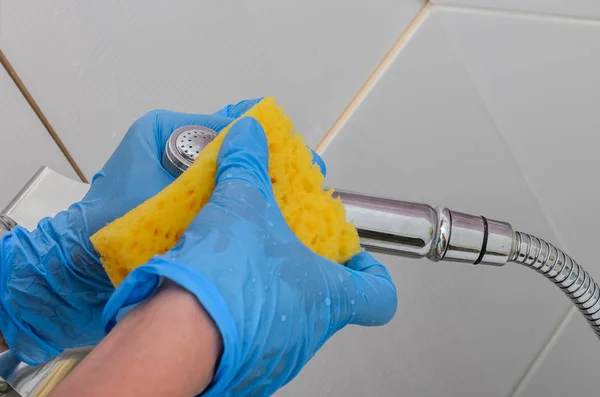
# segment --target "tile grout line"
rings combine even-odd
[[[523,375],[510,393],[509,397],[517,397],[521,396],[525,389],[529,384],[532,378],[536,375],[539,368],[544,363],[546,358],[552,349],[555,347],[558,340],[564,333],[571,320],[572,320],[577,311],[577,307],[571,307],[563,318],[553,331],[550,338],[546,342],[542,348],[535,357]]]
[[[391,48],[365,82],[360,88],[322,139],[317,145],[315,149],[317,153],[322,154],[328,146],[338,134],[369,93],[378,82],[397,56],[412,35],[427,15],[431,7],[431,4],[428,0],[421,9],[417,13],[395,42]]]
[[[36,102],[27,88],[14,69],[6,56],[0,48],[0,63],[4,68],[23,96],[31,108],[43,125],[55,143],[61,151],[82,182],[88,183],[88,181],[81,169],[72,156]]]
[[[433,4],[441,10],[454,11],[464,13],[474,13],[507,17],[517,17],[538,19],[542,19],[552,21],[578,23],[583,23],[596,25],[600,24],[600,18],[596,18],[580,16],[559,14],[554,14],[549,12],[512,9],[505,9],[497,7],[485,7],[473,5],[436,4]]]

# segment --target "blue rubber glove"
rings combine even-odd
[[[344,267],[321,257],[302,244],[287,225],[274,198],[268,172],[268,154],[267,141],[260,125],[253,118],[244,118],[237,122],[223,142],[219,157],[215,191],[210,200],[171,251],[153,258],[146,264],[134,270],[120,285],[107,304],[104,315],[109,330],[123,313],[153,293],[162,277],[168,278],[194,294],[214,320],[222,336],[224,349],[215,377],[205,396],[268,396],[291,380],[333,334],[348,324],[382,325],[391,320],[396,310],[396,289],[386,268],[366,252],[359,253]]]
[[[219,131],[254,105],[259,100],[250,100],[228,106],[213,115],[192,115],[161,110],[150,112],[135,122],[103,169],[94,176],[89,191],[84,199],[54,217],[41,220],[36,230],[31,232],[19,227],[0,241],[0,329],[11,350],[27,364],[39,364],[62,352],[66,348],[96,344],[106,334],[101,314],[104,306],[114,289],[103,269],[98,257],[89,240],[90,236],[111,221],[123,215],[167,186],[174,178],[163,169],[161,160],[166,142],[174,130],[185,125],[201,125]]]

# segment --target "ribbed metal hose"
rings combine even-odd
[[[516,231],[516,247],[511,261],[522,264],[542,274],[559,286],[584,316],[596,334],[600,339],[600,286],[578,263],[559,249],[545,241],[532,235]]]

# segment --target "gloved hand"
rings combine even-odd
[[[243,118],[231,129],[224,141],[219,155],[216,187],[210,200],[183,235],[176,247],[133,271],[120,285],[107,304],[104,315],[108,328],[112,327],[124,311],[146,298],[154,291],[161,277],[168,278],[194,294],[214,320],[222,336],[224,350],[215,377],[205,396],[258,396],[269,395],[291,380],[333,334],[348,324],[383,325],[394,316],[396,309],[396,289],[386,268],[366,252],[358,253],[345,267],[332,262],[314,253],[300,242],[288,226],[276,203],[268,173],[268,152],[267,141],[260,125],[253,118]]]
[[[161,110],[150,112],[135,122],[103,169],[94,176],[89,191],[84,199],[54,217],[41,220],[36,230],[30,232],[20,227],[4,237],[0,244],[0,329],[10,348],[22,360],[30,364],[39,364],[62,352],[64,348],[96,344],[105,334],[101,316],[105,303],[114,289],[104,271],[97,255],[88,238],[103,226],[132,209],[160,191],[172,181],[173,177],[162,168],[161,161],[166,142],[174,130],[185,125],[201,125],[219,131],[255,104],[259,100],[251,100],[228,106],[211,116],[184,114]]]

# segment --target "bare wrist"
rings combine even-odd
[[[50,397],[105,397],[107,389],[119,390],[121,394],[133,397],[153,395],[187,396],[200,394],[211,383],[222,352],[222,342],[220,333],[213,321],[193,294],[173,283],[165,282],[157,293],[127,314],[107,336],[52,393]]]
[[[223,347],[222,338],[218,328],[210,316],[194,295],[178,285],[170,281],[165,281],[160,291],[156,297],[162,301],[161,303],[168,306],[172,309],[176,307],[183,312],[187,313],[195,317],[194,323],[194,328],[198,337],[204,341],[203,346],[209,348],[202,352],[205,358],[214,363],[213,370],[210,376],[210,381],[214,375],[214,372],[221,356]],[[174,326],[176,330],[178,326]]]

